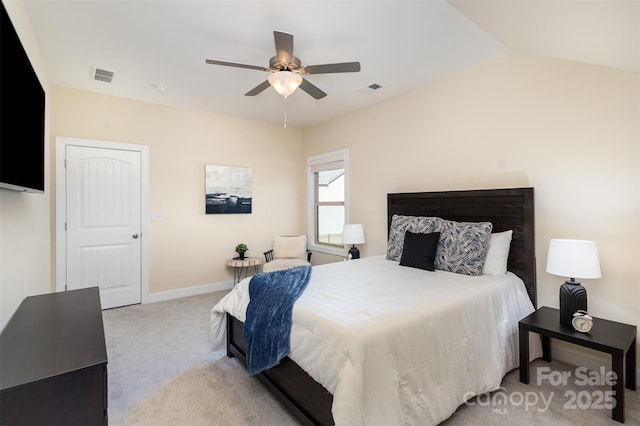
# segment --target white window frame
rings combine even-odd
[[[349,210],[348,205],[348,184],[349,180],[348,167],[348,149],[336,151],[309,157],[307,160],[307,178],[308,184],[307,193],[308,197],[307,212],[308,238],[309,250],[324,253],[335,255],[344,256],[346,252],[344,246],[340,247],[323,244],[319,244],[316,240],[315,195],[316,197],[314,173],[312,169],[328,164],[336,162],[342,162],[344,170],[344,181],[345,189],[344,196],[345,224],[348,223],[348,214]]]

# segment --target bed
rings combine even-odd
[[[496,280],[438,271],[430,273],[400,266],[380,256],[349,262],[314,267],[309,287],[294,308],[294,325],[291,336],[292,352],[280,364],[256,376],[302,424],[340,424],[409,423],[418,418],[422,424],[437,424],[451,415],[460,404],[474,395],[496,389],[505,373],[517,366],[517,321],[532,311],[536,304],[533,199],[533,188],[492,190],[388,194],[388,229],[392,231],[392,222],[400,216],[436,217],[455,222],[491,222],[493,233],[513,230],[508,259],[508,273]],[[246,303],[248,296],[241,291],[249,283],[245,279],[212,310],[212,330],[214,341],[220,340],[222,331],[226,335],[227,355],[246,362],[247,347],[243,334],[243,314],[236,305]],[[388,283],[398,273],[402,274],[403,286],[410,290],[392,307],[383,306],[382,301],[393,296]],[[436,289],[432,302],[421,300],[426,275],[438,278],[428,287]],[[373,293],[362,309],[353,311],[354,302],[365,293]],[[453,286],[461,286],[464,297],[453,300],[450,293]],[[327,308],[317,307],[319,299],[334,299],[335,307]],[[437,322],[428,330],[413,329],[416,321],[422,323]],[[400,311],[398,305],[415,307],[420,316]],[[355,286],[343,294],[338,293],[342,281]],[[393,361],[395,371],[389,374],[384,362]],[[425,342],[419,344],[415,334],[425,333]],[[358,315],[369,325],[359,328]],[[391,408],[370,401],[389,401]],[[384,311],[392,311],[389,317],[377,316]],[[456,312],[443,308],[456,304]],[[378,332],[385,335],[383,343],[377,336]],[[327,311],[327,318],[320,318],[323,310]],[[352,322],[358,331],[347,327]],[[328,323],[321,328],[316,321]],[[456,337],[459,330],[466,334]],[[537,352],[533,343],[532,356]],[[390,346],[388,340],[398,341]]]

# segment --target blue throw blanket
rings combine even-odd
[[[250,301],[247,308],[246,317],[243,332],[247,345],[247,367],[250,377],[276,365],[290,352],[290,338],[292,322],[292,312],[293,306],[308,284],[311,274],[311,266],[301,266],[289,269],[257,274],[252,277],[249,286]]]

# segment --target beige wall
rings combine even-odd
[[[299,234],[302,230],[301,204],[303,187],[300,168],[301,150],[300,131],[294,128],[285,128],[190,110],[184,110],[54,86],[51,91],[52,106],[51,137],[61,136],[147,145],[150,159],[150,212],[162,212],[162,222],[150,222],[150,265],[149,286],[152,293],[227,281],[233,279],[233,271],[224,264],[225,259],[236,255],[233,250],[238,242],[246,242],[250,256],[258,256],[271,247],[274,234]],[[204,214],[204,164],[250,167],[253,175],[253,214],[209,215]]]
[[[558,288],[563,279],[544,272],[549,238],[593,239],[598,242],[602,271],[602,279],[583,281],[589,296],[589,311],[594,315],[640,325],[640,153],[639,74],[571,62],[518,55],[510,55],[463,72],[404,95],[319,126],[303,130],[304,157],[343,148],[349,148],[350,222],[365,224],[367,243],[360,247],[364,256],[384,253],[386,241],[386,192],[472,189],[530,186],[535,188],[538,305],[558,307]]]
[[[31,295],[46,293],[52,290],[50,251],[50,181],[45,177],[45,194],[24,193],[0,188],[0,329],[3,329],[5,325],[24,298]],[[23,2],[19,1],[3,2],[9,15],[46,93],[45,134],[45,160],[48,160],[49,96],[48,78],[44,69],[39,49]],[[48,165],[45,164],[45,176],[48,172]]]

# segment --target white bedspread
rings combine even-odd
[[[380,256],[314,267],[309,285],[294,307],[290,358],[334,395],[332,414],[337,425],[366,425],[437,424],[450,416],[459,406],[473,395],[497,389],[506,373],[518,366],[518,321],[534,310],[521,280],[516,275],[471,277],[442,271],[430,272],[401,266]],[[212,309],[212,342],[216,345],[225,341],[225,311],[244,322],[248,299],[249,278],[240,283]],[[530,346],[532,359],[541,356],[540,340],[534,340]]]

